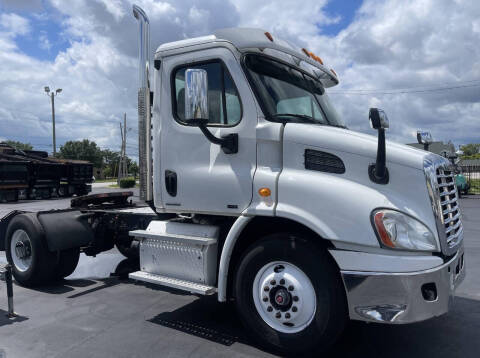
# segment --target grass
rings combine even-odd
[[[117,180],[117,178],[111,178],[107,179],[97,179],[93,182],[98,183],[112,182],[116,182]]]
[[[469,195],[470,194],[480,194],[480,179],[470,179],[469,183],[470,183]]]
[[[114,188],[120,188],[118,184],[112,184],[107,187]],[[137,188],[141,187],[140,186],[138,183],[134,186]],[[127,189],[132,189],[130,188],[124,188]]]

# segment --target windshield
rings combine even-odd
[[[320,81],[290,66],[260,55],[247,54],[245,58],[245,64],[258,97],[267,119],[284,122],[305,122],[346,127],[331,103]]]

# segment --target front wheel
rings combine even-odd
[[[252,245],[242,257],[235,276],[234,293],[239,314],[248,331],[253,337],[270,348],[285,353],[303,353],[314,350],[318,352],[327,350],[338,338],[345,327],[347,316],[345,295],[338,271],[331,258],[324,250],[309,242],[304,238],[286,234],[273,234]]]

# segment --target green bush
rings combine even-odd
[[[135,186],[136,182],[136,180],[132,177],[128,177],[120,179],[119,186],[120,184],[120,188],[131,188]]]

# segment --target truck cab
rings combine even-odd
[[[46,240],[45,258],[74,249],[93,255],[112,246],[117,238],[137,249],[141,269],[128,275],[131,279],[174,288],[202,295],[216,294],[219,302],[233,301],[247,330],[261,344],[283,353],[301,353],[325,350],[341,335],[348,319],[389,324],[400,324],[420,321],[446,313],[455,288],[464,279],[463,230],[454,173],[448,161],[440,156],[384,140],[388,119],[383,111],[372,107],[369,113],[370,124],[379,135],[367,135],[348,129],[328,97],[328,89],[338,84],[338,75],[309,50],[298,48],[262,29],[222,29],[211,35],[164,44],[156,50],[151,66],[149,55],[148,17],[138,6],[133,8],[140,27],[139,145],[141,196],[154,211],[147,216],[128,208],[115,212],[116,204],[103,211],[92,203],[60,213],[22,214],[10,219],[4,245],[16,279],[29,284],[31,267],[41,255],[30,252],[40,246],[27,243],[36,240]],[[16,272],[15,261],[25,270]]]
[[[211,35],[161,45],[155,52],[153,78],[152,145],[153,202],[156,212],[184,214],[211,222],[227,222],[228,232],[225,237],[211,232],[198,235],[218,238],[218,253],[204,255],[220,258],[213,274],[198,281],[176,269],[167,268],[168,275],[210,286],[220,300],[235,299],[244,323],[257,334],[277,335],[287,341],[299,333],[317,330],[311,326],[320,305],[328,306],[330,311],[321,313],[340,322],[343,313],[351,319],[388,323],[407,323],[426,319],[446,312],[451,294],[464,275],[461,214],[452,169],[442,157],[384,140],[384,129],[389,126],[386,116],[375,108],[369,113],[373,127],[379,130],[379,137],[359,133],[348,129],[328,97],[327,89],[339,83],[336,73],[322,64],[322,60],[306,49],[300,49],[262,29],[223,29]],[[145,232],[131,232],[142,241],[140,254],[147,263],[141,270],[162,276],[165,271],[155,269],[148,255],[152,255],[152,244],[142,240],[157,237],[162,240],[183,230],[173,226],[169,234],[168,224],[157,226],[153,223]],[[332,322],[315,334],[323,338],[337,330]],[[322,292],[314,283],[321,277],[322,282],[328,282],[332,291]],[[152,282],[153,276],[131,274],[133,278]],[[289,350],[283,342],[269,340],[272,346]],[[381,177],[376,177],[375,166],[384,168]],[[304,301],[301,311],[293,302]],[[299,338],[298,343],[304,347],[310,345]],[[162,247],[164,257],[172,249]],[[329,279],[317,271],[330,272]],[[375,115],[380,124],[373,125]],[[306,272],[313,269],[313,278]]]

